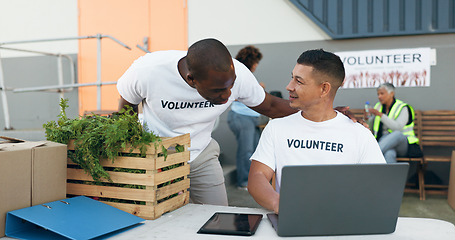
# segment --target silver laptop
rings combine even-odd
[[[273,214],[267,214],[279,236],[300,236],[378,234],[394,233],[401,204],[409,166],[408,162],[396,164],[366,164],[295,166],[285,166],[282,170],[282,177],[280,195],[279,215]]]

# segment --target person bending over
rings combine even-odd
[[[190,167],[190,199],[192,203],[219,205],[228,205],[223,172],[219,160],[220,148],[218,144],[211,136],[212,131],[217,119],[231,104],[234,100],[238,100],[257,112],[272,118],[277,118],[287,116],[297,111],[289,106],[289,101],[270,95],[259,84],[250,70],[237,60],[233,59],[225,45],[217,39],[208,38],[200,40],[191,45],[187,51],[170,50],[166,51],[158,51],[146,54],[135,61],[120,78],[117,83],[117,89],[120,95],[119,110],[128,105],[137,111],[139,103],[142,103],[144,125],[152,132],[161,137],[174,137],[189,133],[191,138],[190,157],[189,161]]]
[[[161,137],[174,137],[189,133],[191,138],[190,157],[189,161],[190,167],[190,199],[192,203],[219,205],[228,205],[228,201],[224,181],[223,171],[219,162],[220,146],[211,136],[212,130],[218,117],[228,108],[235,99],[258,112],[273,118],[285,116],[296,112],[289,107],[288,101],[271,95],[265,92],[249,69],[237,60],[233,59],[225,45],[216,39],[203,39],[192,44],[187,51],[170,50],[166,51],[158,51],[146,54],[135,61],[120,78],[117,83],[117,88],[120,95],[119,110],[130,104],[137,112],[137,105],[142,102],[143,110],[143,119],[148,130]]]

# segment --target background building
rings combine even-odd
[[[71,65],[75,67],[75,84],[105,83],[100,91],[94,86],[67,88],[63,94],[70,101],[69,116],[73,118],[89,110],[116,110],[119,96],[114,85],[108,84],[116,81],[135,59],[149,51],[172,49],[185,49],[195,41],[210,37],[217,38],[226,44],[233,55],[245,45],[252,44],[260,48],[264,56],[255,74],[259,81],[265,82],[267,91],[279,90],[287,98],[286,86],[297,58],[305,49],[322,48],[332,52],[421,48],[431,48],[433,63],[430,69],[431,83],[425,87],[397,87],[396,96],[420,110],[442,109],[455,110],[455,84],[453,78],[453,59],[455,55],[455,8],[453,0],[437,1],[428,0],[370,1],[342,0],[307,1],[287,0],[169,0],[165,1],[153,0],[33,0],[0,1],[0,87],[3,79],[2,106],[0,113],[0,128],[11,127],[17,130],[37,130],[36,134],[27,133],[29,138],[42,138],[41,124],[55,119],[59,111],[58,103],[62,93],[57,93],[54,86],[59,84],[59,73],[64,84],[71,84]],[[362,108],[365,101],[376,102],[376,88],[359,88],[355,89],[340,89],[334,105],[347,105],[353,108]],[[222,164],[235,164],[235,139],[227,125],[225,112],[212,136],[222,145]],[[58,71],[60,63],[57,56],[29,52],[35,51],[66,55],[61,59],[62,73]],[[54,87],[54,92],[32,91],[27,90],[48,86]],[[4,131],[1,135],[14,135],[14,131]],[[447,169],[439,171],[441,176],[447,176]],[[11,48],[31,50],[27,52],[12,50]],[[36,43],[18,41],[41,40]],[[77,37],[86,37],[79,40],[73,40]]]

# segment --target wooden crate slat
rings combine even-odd
[[[106,171],[110,176],[112,181],[116,183],[122,184],[139,185],[150,186],[154,186],[154,174],[145,174],[147,173],[142,174],[134,173],[120,172]],[[67,168],[67,179],[76,180],[89,181],[93,181],[93,178],[82,169]],[[109,182],[105,179],[101,179],[100,182]]]
[[[190,159],[190,155],[189,151],[183,151],[185,152],[176,153],[168,155],[166,159],[163,158],[165,157],[158,157],[156,163],[156,169],[160,169],[161,168],[166,167],[180,163],[185,163]]]
[[[190,141],[189,134],[186,134],[175,137],[165,137],[161,138],[161,142],[157,144],[156,148],[154,144],[153,144],[148,148],[147,149],[146,154],[151,155],[155,154],[162,153],[162,146],[163,146],[167,149],[171,146],[173,146],[177,144],[180,145],[184,145],[188,147],[190,146]],[[125,153],[130,152],[131,147],[127,145],[127,146],[124,151]],[[134,153],[140,153],[139,149],[135,149],[131,152]]]
[[[170,184],[166,186],[156,189],[156,199],[158,199],[159,200],[176,193],[178,193],[183,190],[187,190],[190,186],[190,182],[188,178],[184,179],[184,180]]]
[[[101,159],[100,163],[104,166],[107,167],[115,167],[122,168],[137,169],[148,170],[155,169],[155,166],[154,161],[150,161],[149,159],[137,157],[117,157],[114,162],[108,159]]]
[[[176,137],[168,138],[162,138],[162,143],[161,143],[166,149],[173,145],[177,144],[182,145],[186,145],[189,147],[190,147],[191,139],[190,141],[189,134],[185,134]]]
[[[154,206],[140,205],[131,204],[125,203],[118,203],[114,202],[100,201],[102,202],[139,217],[149,220],[153,220],[158,218],[164,214],[164,213],[172,211],[188,203],[189,201],[189,192],[185,191],[184,193],[173,198],[158,204]]]
[[[104,167],[110,167],[125,168],[132,169],[151,170],[156,169],[155,162],[156,161],[150,161],[150,159],[143,158],[137,157],[117,157],[114,162],[113,164],[111,160],[105,159],[101,159],[100,162]],[[76,165],[78,164],[74,163],[68,158],[67,164],[70,165]]]
[[[176,168],[161,172],[157,173],[155,177],[155,184],[158,185],[162,183],[168,182],[170,180],[180,177],[188,175],[190,171],[190,166],[191,165],[187,164],[186,165]]]
[[[155,148],[155,143],[151,143],[147,150],[144,154],[152,154],[150,155],[161,153],[162,151],[162,147],[160,146],[164,146],[166,149],[172,146],[177,144],[181,145],[185,145],[190,148],[190,141],[189,134],[185,134],[175,137],[165,137],[161,138],[161,143],[158,143]],[[131,150],[131,145],[127,144],[126,143],[126,147],[120,152],[127,153],[132,153],[139,154],[140,150],[139,149],[135,149]],[[67,145],[69,150],[74,150],[74,141],[70,141]]]
[[[151,170],[158,169],[169,166],[188,161],[190,157],[189,151],[185,151],[183,152],[175,153],[168,155],[165,160],[164,156],[156,158],[156,161],[150,161],[150,158],[130,157],[117,157],[113,164],[112,161],[107,159],[101,159],[100,162],[103,166],[108,167],[113,167],[134,169]],[[75,163],[73,163],[68,157],[67,164],[72,165],[78,165]]]
[[[74,195],[84,195],[97,197],[108,198],[122,199],[126,200],[147,201],[151,201],[151,202],[155,201],[155,195],[153,191],[149,191],[142,189],[138,189],[115,187],[107,186],[89,185],[83,184],[67,183],[67,194]]]
[[[155,207],[153,206],[142,205],[123,203],[104,201],[100,201],[102,202],[109,205],[129,213],[148,220],[153,220],[159,217],[159,216],[155,218]]]
[[[189,192],[187,191],[175,197],[160,203],[156,205],[155,210],[155,218],[157,218],[163,214],[174,210],[188,203],[189,201]]]
[[[146,151],[145,150],[144,154],[152,155],[157,154],[162,152],[162,150],[159,144],[151,143],[153,144],[150,144]],[[140,149],[132,149],[131,151],[132,146],[127,144],[126,148],[120,151],[123,153],[128,153],[141,154]]]
[[[130,153],[139,154],[141,153],[139,149],[130,149],[132,148],[130,144],[126,144],[126,146],[125,148],[120,150],[121,153]],[[151,143],[147,149],[147,153],[151,154],[155,154],[156,152],[154,143]],[[70,150],[75,150],[75,144],[74,140],[70,140],[67,145],[67,149]],[[159,146],[158,144],[157,146]]]

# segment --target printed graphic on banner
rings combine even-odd
[[[387,82],[391,83],[396,87],[417,87],[430,86],[430,66],[431,48],[414,48],[412,49],[403,49],[381,50],[361,51],[339,52],[335,53],[341,58],[344,64],[346,75],[342,88],[373,88],[377,87],[381,84]]]

